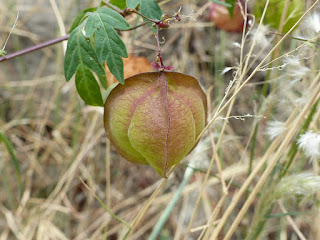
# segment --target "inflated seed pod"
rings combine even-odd
[[[197,80],[193,77],[181,73],[173,72],[151,72],[149,73],[142,73],[126,79],[124,85],[118,85],[112,90],[105,103],[104,123],[108,138],[115,147],[121,156],[134,163],[145,164],[151,165],[162,177],[166,177],[167,170],[172,166],[179,163],[192,149],[195,146],[197,138],[205,126],[206,116],[206,97]]]

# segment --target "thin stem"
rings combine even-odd
[[[163,67],[165,67],[162,59],[161,50],[160,42],[159,37],[159,24],[156,24],[156,37],[158,49],[157,58],[158,56],[161,66],[160,70],[163,69],[165,68]]]
[[[313,41],[309,40],[311,39],[305,39],[296,37],[288,36],[288,38],[293,39],[298,41],[309,42],[311,41],[311,43],[318,44],[320,44],[320,41],[315,40]],[[279,33],[270,31],[268,34],[270,35],[272,34],[278,36],[284,36],[284,34]]]
[[[12,33],[12,32],[16,26],[18,21],[19,16],[19,12],[18,11],[17,16],[13,25],[8,35],[8,36],[5,41],[3,48],[0,50],[3,50],[4,51],[8,41]]]
[[[16,57],[21,56],[28,53],[44,48],[55,44],[66,40],[69,38],[69,35],[65,35],[60,37],[38,44],[35,45],[21,50],[13,53],[11,53],[5,56],[0,58],[0,62],[1,62],[12,59]]]
[[[140,24],[135,26],[128,29],[122,30],[120,31],[129,31],[134,30],[145,25],[149,24],[151,21],[146,21],[148,22],[144,22]]]
[[[61,36],[57,38],[38,44],[32,46],[21,50],[19,51],[8,54],[6,56],[0,57],[0,62],[3,62],[14,58],[20,56],[27,54],[40,49],[56,44],[66,40],[68,40],[68,39],[70,35],[69,34],[67,35]],[[133,27],[126,30],[121,30],[124,31],[130,31],[139,28],[151,22],[145,22],[141,24]]]
[[[143,18],[147,20],[156,24],[159,24],[160,22],[159,20],[155,20],[147,17],[143,15],[135,9],[127,9],[127,12],[130,13],[134,13],[139,15]]]

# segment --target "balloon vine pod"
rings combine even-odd
[[[174,72],[161,71],[155,72],[141,73],[126,79],[124,85],[119,84],[112,90],[105,103],[104,110],[104,125],[108,137],[121,156],[134,163],[151,165],[162,177],[167,177],[166,174],[169,168],[179,163],[193,148],[196,144],[196,140],[199,135],[205,126],[207,109],[206,97],[199,84],[195,78],[185,74]]]

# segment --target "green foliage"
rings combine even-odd
[[[128,30],[130,26],[121,14],[108,7],[99,7],[97,8],[88,8],[80,12],[75,19],[71,27],[65,58],[64,67],[66,80],[69,81],[74,74],[76,74],[76,85],[78,92],[81,97],[87,104],[99,106],[103,105],[103,100],[100,90],[99,85],[91,71],[95,72],[100,81],[101,85],[107,89],[106,75],[103,63],[106,63],[110,71],[121,84],[124,84],[123,62],[122,57],[128,57],[126,46],[118,35],[116,30]],[[141,14],[151,19],[160,20],[162,15],[162,11],[158,4],[153,0],[123,0],[119,1],[110,1],[109,3],[123,10],[128,5],[129,8],[135,8],[140,4]]]
[[[88,13],[96,11],[97,8],[88,8],[83,10],[76,16],[76,17],[73,22],[71,27],[70,28],[69,33],[70,33],[78,26],[79,26],[84,19],[88,14]]]
[[[82,32],[83,28],[83,23],[71,33],[69,38],[65,57],[64,68],[66,80],[69,81],[74,74],[77,70],[79,65],[81,64],[85,65],[89,68],[95,72],[100,76],[105,76],[105,71],[103,67],[99,62],[97,57],[96,52],[90,40],[85,37]],[[105,85],[107,84],[102,84]]]
[[[281,21],[282,12],[283,12],[285,4],[286,1],[276,0],[271,0],[268,7],[266,14],[264,18],[263,23],[270,26],[272,28],[278,29]],[[281,32],[285,33],[288,32],[302,15],[304,11],[305,7],[304,1],[298,0],[292,0],[291,2],[290,0],[289,8],[285,19],[285,23],[283,27],[283,31]],[[265,5],[265,1],[256,1],[254,8],[254,14],[256,18],[257,22],[259,22],[261,18]]]
[[[15,171],[17,178],[17,182],[19,190],[19,195],[22,191],[21,176],[20,165],[19,167],[19,162],[16,156],[15,157],[14,149],[11,143],[7,137],[3,134],[0,131],[0,144],[2,141],[5,145],[8,151],[8,152],[12,159]]]
[[[232,7],[232,5],[228,3],[219,1],[220,0],[210,0],[210,1],[220,5],[223,6],[228,7]]]
[[[8,53],[6,51],[2,49],[1,51],[0,49],[0,56],[4,56]]]
[[[119,83],[114,83],[110,86],[104,91],[102,96],[104,101],[105,102],[107,98],[110,94],[111,92]]]
[[[233,17],[235,4],[236,4],[236,0],[226,0],[226,3],[230,5],[228,8],[227,6],[230,16]]]
[[[109,3],[119,8],[120,9],[124,9],[126,6],[126,0],[111,0]]]
[[[126,3],[127,7],[132,9],[137,7],[140,2],[140,0],[126,0]]]
[[[75,82],[77,90],[80,96],[87,104],[95,106],[103,106],[103,102],[102,97],[100,90],[100,88],[95,78],[88,67],[84,64],[80,64],[77,69],[77,72],[75,78]]]
[[[106,61],[111,73],[117,78],[120,83],[124,84],[123,65],[122,57],[128,57],[125,45],[115,31],[114,28],[121,30],[129,29],[129,25],[121,15],[114,11],[110,9],[106,8],[100,8],[88,18],[86,23],[85,30],[87,37],[91,37],[95,33],[95,45],[98,57],[99,62],[102,63]]]
[[[153,0],[141,0],[140,3],[140,8],[141,14],[151,19],[156,20],[160,20],[160,19],[162,15],[163,14],[161,9],[157,3]],[[145,18],[144,20],[146,21]]]
[[[101,106],[103,105],[103,100],[100,90],[99,85],[91,71],[95,72],[100,81],[101,85],[107,89],[106,75],[103,63],[106,63],[110,71],[121,84],[124,84],[123,62],[122,57],[128,57],[126,46],[118,35],[116,30],[128,30],[130,26],[120,13],[108,7],[99,7],[97,8],[88,8],[80,12],[72,24],[65,57],[64,67],[66,80],[69,81],[74,74],[76,74],[76,85],[78,92],[81,97],[87,104]],[[109,3],[123,10],[127,6],[130,8],[135,8],[140,4],[141,14],[153,20],[160,20],[162,15],[162,11],[158,4],[153,0],[112,0]],[[103,1],[100,6],[104,6]]]
[[[124,83],[123,64],[122,57],[128,57],[126,47],[121,39],[115,30],[126,30],[131,27],[122,16],[117,12],[109,8],[103,7],[97,8],[89,8],[82,11],[75,19],[71,27],[72,31],[69,38],[67,48],[64,65],[65,75],[67,82],[76,72],[76,83],[79,94],[86,103],[92,105],[102,106],[103,102],[99,86],[94,76],[90,71],[96,72],[102,87],[107,88],[106,76],[103,63],[106,62],[112,74],[117,78],[119,82]]]
[[[211,1],[222,6],[224,6],[228,8],[229,13],[231,17],[233,17],[233,13],[236,2],[236,0],[227,0],[224,2],[222,2],[218,0],[209,0]]]

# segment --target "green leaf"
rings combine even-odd
[[[114,28],[122,30],[125,30],[130,28],[129,24],[126,21],[121,15],[114,11],[110,9],[106,8],[100,8],[88,18],[85,29],[87,37],[91,37],[94,33],[95,45],[99,62],[101,64],[106,61],[110,71],[116,78],[120,83],[124,84],[123,65],[122,57],[128,57],[127,51],[125,45],[114,29]]]
[[[69,33],[71,33],[74,29],[80,25],[84,18],[87,14],[87,13],[92,12],[93,12],[97,9],[95,8],[88,8],[83,10],[82,10],[76,17],[73,22],[71,27],[70,28]]]
[[[234,14],[234,9],[236,2],[236,0],[225,0],[226,3],[232,6],[227,7],[229,12],[229,14],[231,17],[232,19]]]
[[[220,5],[223,6],[228,7],[232,7],[232,5],[228,3],[219,1],[220,0],[210,0],[210,1]]]
[[[306,215],[311,213],[303,212],[289,212],[285,213],[282,213],[270,214],[263,216],[268,219],[271,218],[280,218],[288,216],[293,216]]]
[[[228,11],[230,16],[233,17],[234,8],[236,3],[236,0],[225,0],[225,2],[224,2],[217,0],[210,0],[210,1],[225,7],[227,7]]]
[[[267,11],[263,20],[263,24],[267,25],[271,28],[278,29],[280,24],[283,11],[286,1],[272,0],[268,6],[268,11]],[[287,13],[282,31],[282,33],[286,33],[290,30],[303,14],[305,10],[305,1],[297,0],[291,0],[288,7]],[[263,1],[255,1],[253,12],[255,17],[255,22],[259,23],[261,19],[265,4]]]
[[[92,70],[98,75],[102,85],[106,88],[106,76],[104,68],[99,62],[94,48],[90,40],[85,37],[82,32],[83,30],[83,24],[82,24],[72,31],[69,37],[67,47],[64,64],[64,68],[66,80],[69,81],[74,74],[77,70],[79,65],[81,64],[85,65]]]
[[[126,0],[111,0],[109,3],[121,9],[124,9],[126,6]]]
[[[160,20],[160,19],[162,15],[163,14],[161,9],[157,3],[153,0],[141,0],[140,4],[140,8],[141,14],[151,19],[156,20]],[[144,20],[146,21],[145,18]]]
[[[140,2],[140,0],[126,0],[126,4],[128,8],[133,9],[137,7]]]
[[[0,56],[4,56],[2,57],[6,56],[7,52],[6,51],[2,49],[1,51],[0,49]]]
[[[0,144],[2,141],[5,145],[12,159],[13,163],[17,178],[17,182],[19,190],[19,194],[21,194],[22,190],[21,177],[21,173],[20,169],[19,162],[15,155],[13,146],[12,145],[8,138],[3,134],[0,131]]]
[[[122,15],[115,11],[111,9],[103,7],[104,8],[98,8],[98,10],[92,14],[91,14],[87,20],[85,28],[87,37],[91,37],[95,31],[99,30],[104,27],[103,26],[104,24],[108,24],[112,26],[114,29],[121,30],[127,30],[131,27],[123,17]]]
[[[119,83],[114,83],[111,85],[104,91],[102,96],[104,101],[104,103],[111,92]]]
[[[101,93],[99,85],[96,80],[89,68],[85,65],[84,64],[80,64],[77,69],[77,70],[75,78],[75,82],[77,90],[80,96],[87,104],[95,106],[103,106],[103,102]]]

